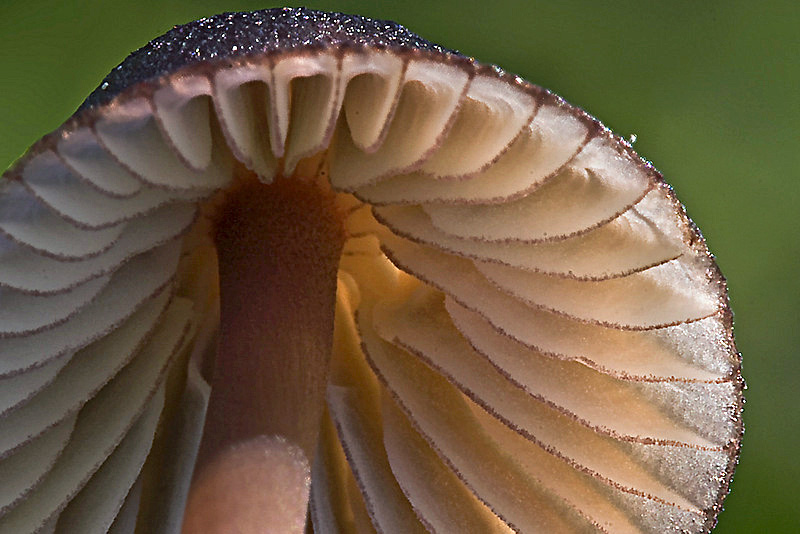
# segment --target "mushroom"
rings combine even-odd
[[[0,198],[0,532],[148,532],[181,532],[199,532],[244,531],[302,532],[308,520],[315,532],[710,532],[728,492],[742,437],[743,384],[725,283],[701,235],[657,170],[595,119],[541,87],[420,38],[394,23],[302,9],[221,14],[176,28],[134,53],[112,72],[69,120],[39,141],[3,175]]]

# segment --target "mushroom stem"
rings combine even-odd
[[[259,436],[221,452],[205,467],[193,485],[191,494],[187,504],[185,521],[182,530],[182,534],[226,534],[232,532],[244,534],[259,533],[301,534],[305,531],[307,506],[310,487],[310,467],[302,451],[282,439]]]
[[[304,453],[309,466],[313,463],[323,410],[333,336],[338,264],[345,237],[341,214],[335,205],[334,195],[326,184],[298,178],[279,178],[267,186],[250,175],[227,193],[218,211],[214,237],[218,251],[220,286],[220,341],[214,366],[211,395],[192,489],[193,493],[205,468],[209,468],[229,450],[258,436],[278,436]]]

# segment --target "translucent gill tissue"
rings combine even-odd
[[[62,126],[35,143],[0,181],[0,533],[256,533],[708,532],[714,527],[737,463],[742,431],[743,384],[726,287],[703,238],[657,170],[592,117],[545,89],[422,39],[394,23],[300,8],[219,15],[180,26],[130,55]]]

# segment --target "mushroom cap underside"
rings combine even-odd
[[[371,528],[381,531],[709,532],[714,526],[735,467],[741,438],[742,381],[725,284],[702,237],[658,172],[595,119],[542,88],[419,38],[393,23],[298,8],[213,16],[175,29],[134,54],[112,73],[64,125],[35,144],[4,176],[0,189],[0,460],[0,532],[105,532],[148,520],[166,532],[178,532],[209,388],[198,367],[214,346],[218,314],[217,267],[209,213],[243,167],[266,183],[281,179],[318,180],[334,191],[348,236],[340,261],[330,384],[311,488],[311,521],[319,532]],[[159,487],[152,483],[155,462],[168,467]]]

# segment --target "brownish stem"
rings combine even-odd
[[[220,286],[220,340],[213,373],[212,388],[196,473],[226,449],[260,435],[280,436],[303,451],[310,465],[314,458],[323,406],[332,344],[338,263],[344,239],[341,216],[335,208],[332,192],[317,184],[296,179],[279,179],[269,186],[252,179],[231,191],[220,209],[215,238],[218,251]]]

